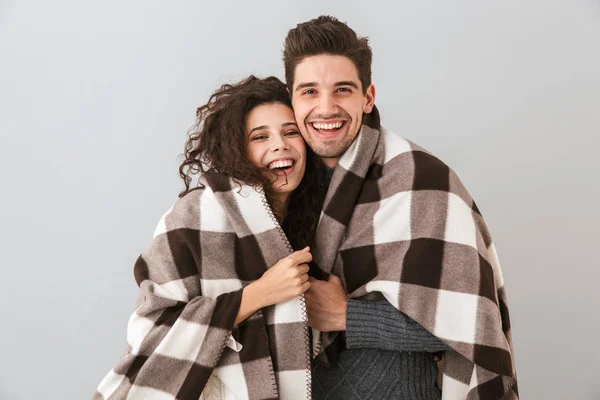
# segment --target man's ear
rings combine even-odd
[[[367,89],[365,94],[365,98],[366,100],[365,104],[363,107],[363,113],[365,114],[369,114],[372,110],[375,102],[376,92],[375,86],[372,83]]]

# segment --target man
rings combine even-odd
[[[517,398],[508,317],[499,267],[491,241],[475,204],[450,169],[418,146],[389,134],[381,128],[375,102],[376,92],[371,80],[371,51],[366,38],[360,38],[345,24],[332,17],[323,16],[298,25],[285,39],[284,58],[286,79],[297,121],[304,139],[330,170],[331,183],[317,235],[315,259],[324,272],[331,274],[327,280],[312,280],[306,299],[309,325],[323,334],[314,338],[324,346],[318,353],[319,364],[313,371],[313,399],[439,399],[441,385],[444,398]],[[443,384],[438,385],[436,362],[431,352],[449,350],[443,368]],[[406,175],[412,177],[404,188],[400,182]],[[454,232],[473,231],[468,237]],[[463,306],[471,311],[455,311]]]

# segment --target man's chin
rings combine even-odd
[[[343,154],[345,152],[338,149],[333,149],[325,147],[320,147],[322,148],[313,148],[313,152],[318,156],[325,160],[332,159],[339,159]]]
[[[345,151],[349,146],[345,146],[345,143],[343,141],[334,139],[330,140],[320,140],[313,138],[313,140],[307,143],[314,153],[323,158],[338,158],[342,156]]]

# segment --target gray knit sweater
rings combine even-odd
[[[315,366],[313,370],[313,400],[364,400],[368,399],[379,400],[391,399],[414,400],[440,399],[441,394],[437,386],[437,366],[431,353],[448,350],[446,345],[413,320],[399,311],[385,300],[373,302],[349,300],[347,309],[346,350],[342,352],[337,363],[330,368]]]

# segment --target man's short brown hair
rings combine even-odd
[[[371,83],[372,51],[368,43],[368,38],[360,37],[346,24],[331,16],[321,16],[309,21],[299,24],[295,28],[290,30],[285,40],[283,53],[286,81],[291,94],[293,91],[293,84],[295,76],[295,68],[306,57],[323,54],[340,55],[349,58],[357,68],[359,78],[363,87],[364,94]]]

